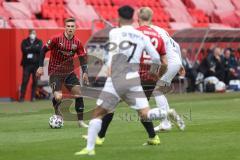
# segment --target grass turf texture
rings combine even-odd
[[[171,107],[175,108],[180,114],[184,115],[187,126],[186,131],[181,132],[175,128],[170,132],[159,134],[161,141],[161,145],[157,146],[141,146],[147,140],[147,136],[142,126],[138,121],[133,111],[127,107],[124,102],[119,105],[103,146],[96,148],[96,155],[90,159],[107,160],[123,159],[130,160],[144,160],[148,159],[153,160],[169,159],[178,160],[184,159],[185,160],[210,160],[240,159],[240,115],[240,93],[228,93],[226,94],[194,94],[168,95],[169,100]],[[89,159],[89,157],[84,157],[74,156],[73,153],[80,150],[85,146],[86,142],[80,138],[82,134],[86,134],[87,130],[78,127],[76,122],[65,122],[63,129],[51,129],[48,125],[48,119],[52,114],[52,110],[50,101],[41,101],[32,103],[28,102],[22,103],[0,103],[0,160],[17,160],[21,159],[28,160],[39,160],[48,159],[48,160]],[[95,101],[87,99],[85,103],[87,108],[94,106]],[[153,100],[150,104],[154,105]]]

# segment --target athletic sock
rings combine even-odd
[[[52,102],[54,110],[56,115],[61,115],[59,108],[59,107],[61,103],[61,101],[58,101],[54,98],[56,97],[53,97]]]
[[[102,126],[100,132],[99,131],[98,135],[100,138],[104,138],[106,134],[108,127],[112,120],[114,115],[114,113],[109,113],[103,117],[102,122]]]
[[[77,115],[78,120],[81,120],[79,121],[83,120],[84,105],[83,98],[81,97],[77,98],[75,100],[75,108]]]
[[[150,120],[162,120],[166,118],[167,116],[167,112],[158,108],[152,108],[154,109],[150,109],[147,114],[147,119]]]
[[[161,96],[155,96],[155,100],[158,108],[159,107],[162,111],[163,110],[167,112],[169,111],[169,105],[167,99],[164,95],[159,95]],[[169,128],[169,124],[171,127],[171,124],[169,120],[168,120],[166,116],[162,121],[162,125],[166,126],[166,127],[168,126]]]
[[[141,122],[148,134],[149,138],[154,138],[156,135],[154,129],[154,127],[152,121],[147,121],[141,120]]]
[[[101,128],[102,120],[100,119],[94,118],[96,119],[92,119],[89,123],[88,133],[87,146],[87,150],[93,150],[95,147],[95,143],[97,135]]]
[[[167,99],[164,95],[159,95],[161,96],[155,96],[156,105],[161,109],[167,111],[169,110],[169,105]]]

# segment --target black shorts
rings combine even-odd
[[[153,92],[156,85],[156,82],[150,82],[152,83],[141,81],[141,84],[143,88],[145,94],[148,100],[150,100],[151,97]]]
[[[75,73],[72,73],[68,75],[50,75],[50,82],[49,80],[50,84],[49,84],[51,87],[53,92],[57,91],[61,91],[63,86],[64,85],[70,92],[72,88],[73,87],[77,85],[80,85],[79,80],[76,75]]]

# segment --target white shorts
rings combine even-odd
[[[117,89],[114,86],[111,78],[107,78],[103,89],[96,103],[99,106],[110,111],[114,110],[121,99],[122,100],[126,102],[130,107],[136,110],[142,109],[150,106],[149,105],[149,104],[142,87],[141,84],[130,87],[126,85],[128,87],[121,87],[121,89]]]
[[[173,64],[169,64],[167,70],[167,72],[159,79],[161,80],[158,80],[157,84],[160,86],[170,86],[173,79],[177,74],[179,71],[182,65],[178,64],[179,65]]]

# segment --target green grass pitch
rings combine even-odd
[[[226,93],[224,94],[192,94],[168,95],[170,106],[176,109],[180,114],[184,116],[187,126],[184,132],[179,131],[175,126],[171,132],[159,134],[161,141],[161,145],[157,146],[141,146],[147,141],[147,136],[141,124],[137,120],[135,112],[127,107],[124,102],[119,105],[103,146],[96,148],[96,156],[92,157],[85,157],[73,156],[74,152],[78,151],[84,147],[86,143],[81,137],[82,134],[86,134],[87,130],[78,127],[76,122],[65,121],[63,129],[50,129],[48,125],[48,119],[53,113],[50,101],[41,101],[32,103],[28,102],[22,103],[0,103],[0,160],[83,160],[87,159],[110,160],[194,160],[240,160],[240,93]],[[86,108],[94,107],[95,101],[92,100],[86,100]],[[150,102],[154,107],[154,100]]]

